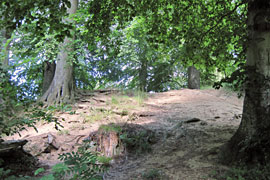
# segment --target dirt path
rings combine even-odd
[[[142,179],[142,175],[149,176],[155,172],[163,175],[164,179],[177,180],[186,180],[209,179],[212,174],[224,170],[224,167],[217,163],[218,159],[217,154],[221,145],[228,141],[235,131],[239,124],[242,111],[242,99],[237,99],[235,95],[215,90],[191,90],[186,89],[178,91],[172,91],[153,95],[146,103],[146,107],[153,116],[140,119],[139,123],[150,129],[154,130],[160,134],[161,140],[155,145],[152,153],[133,159],[128,160],[122,164],[114,167],[107,174],[106,179],[117,180]]]
[[[127,103],[112,104],[114,94],[106,93],[85,94],[80,97],[74,108],[77,112],[73,114],[67,113],[58,113],[57,116],[66,120],[61,123],[65,126],[60,133],[53,129],[53,125],[43,124],[38,125],[39,132],[38,134],[31,130],[22,132],[22,138],[29,140],[27,150],[35,154],[40,160],[44,164],[51,166],[59,162],[57,159],[59,153],[75,151],[82,139],[88,136],[91,132],[96,131],[101,124],[128,122],[141,125],[148,129],[153,130],[159,138],[159,141],[153,145],[153,152],[138,156],[128,156],[125,160],[113,164],[110,170],[105,174],[104,179],[109,180],[127,180],[148,178],[158,176],[164,179],[175,180],[190,180],[211,179],[211,174],[221,172],[227,168],[218,164],[218,152],[221,145],[228,141],[238,127],[241,118],[243,100],[237,98],[235,94],[226,92],[223,90],[194,90],[182,89],[184,90],[172,91],[162,93],[150,94],[148,98],[142,106],[128,107]],[[53,137],[55,141],[57,148],[52,150],[48,153],[42,153],[45,147],[46,141],[49,137]],[[136,112],[144,115],[134,119],[130,122],[129,116],[118,115],[125,109],[133,109],[129,114]],[[110,114],[103,113],[109,110],[116,113]],[[21,139],[17,135],[8,139]],[[132,100],[126,99],[122,101],[130,101]]]

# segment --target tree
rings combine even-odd
[[[243,114],[241,123],[236,133],[226,145],[223,152],[227,162],[242,161],[252,163],[260,163],[264,164],[270,161],[270,108],[269,104],[270,100],[269,92],[270,84],[270,67],[269,60],[270,56],[269,52],[270,40],[270,21],[269,23],[270,16],[269,12],[270,8],[270,2],[267,0],[254,0],[248,2],[248,23],[249,31],[248,36],[247,59],[247,74],[244,105]]]
[[[44,95],[47,91],[49,89],[54,77],[55,73],[56,66],[56,62],[54,61],[50,61],[46,60],[45,62],[44,60],[43,71],[43,78],[42,91],[42,95]]]
[[[213,71],[217,69],[221,72],[226,71],[228,65],[234,67],[230,69],[238,69],[247,56],[247,65],[245,69],[246,77],[246,92],[242,122],[237,132],[226,146],[224,152],[228,161],[240,160],[265,162],[269,159],[270,143],[269,136],[270,126],[269,85],[269,42],[269,13],[270,7],[268,0],[246,0],[242,1],[228,0],[204,0],[192,1],[188,0],[178,1],[155,0],[133,1],[124,0],[118,1],[93,0],[82,2],[80,12],[83,16],[79,21],[78,27],[82,29],[84,34],[81,38],[88,42],[88,49],[91,54],[91,45],[95,44],[102,50],[111,50],[109,44],[120,45],[111,43],[111,31],[113,26],[118,30],[124,29],[126,22],[131,22],[134,16],[145,18],[145,23],[149,29],[145,35],[147,43],[159,50],[161,44],[164,49],[178,48],[184,44],[185,51],[181,57],[176,57],[177,61],[187,66],[194,64],[205,72],[209,70]],[[43,36],[45,31],[55,31],[60,32],[57,37],[64,40],[59,54],[54,77],[50,86],[41,99],[48,103],[59,103],[72,100],[74,88],[73,77],[73,69],[71,57],[67,50],[72,53],[73,49],[71,41],[68,37],[71,33],[69,24],[62,20],[65,8],[60,8],[62,13],[54,14],[59,7],[68,0],[57,1],[58,7],[51,1],[38,0],[33,3],[29,1],[19,1],[19,5],[15,2],[4,0],[0,4],[0,9],[3,14],[2,27],[10,27],[14,29],[30,21],[34,21],[36,25],[33,31],[38,36]],[[165,62],[155,63],[157,69],[153,69],[153,81],[158,78],[154,75],[167,64],[175,65],[174,61],[170,62],[169,58],[161,58]],[[150,60],[146,61],[142,58],[142,69],[148,69],[152,56],[148,56]],[[145,71],[141,71],[141,87],[145,90]],[[76,9],[74,5],[75,0],[71,0],[70,14],[75,13]],[[248,12],[248,24],[245,24],[247,10]],[[245,37],[247,29],[249,29],[248,39]],[[119,66],[128,61],[122,61]],[[106,66],[113,66],[109,62]],[[230,76],[231,72],[226,75]]]
[[[61,50],[58,55],[58,59],[56,66],[54,77],[48,89],[41,98],[41,100],[48,103],[48,104],[59,103],[63,103],[70,102],[73,100],[74,96],[74,92],[73,71],[73,62],[70,54],[69,53],[73,51],[72,44],[72,39],[67,37],[66,36],[63,43],[61,46]],[[68,10],[68,14],[71,16],[71,15],[76,13],[78,6],[78,0],[70,0],[71,6]],[[65,21],[72,21],[71,17],[70,17]]]
[[[191,89],[200,89],[200,73],[194,66],[190,66],[188,69],[188,88]]]
[[[0,32],[0,36],[1,42],[0,46],[2,57],[3,55],[3,60],[2,65],[6,67],[8,66],[9,62],[9,56],[10,42],[11,34],[11,30],[7,29],[2,29]]]
[[[6,72],[9,65],[9,56],[10,46],[11,30],[9,29],[5,29],[5,28],[0,31],[0,42],[1,40],[0,47],[0,71],[2,75],[1,76],[2,81],[0,83],[0,90],[1,89],[5,87],[1,87],[2,85],[7,84],[4,83],[7,78],[10,78],[8,77]],[[3,92],[0,96],[0,106],[5,106],[4,104],[6,104],[8,100],[4,98],[4,94]],[[4,110],[0,107],[0,111],[2,111]]]

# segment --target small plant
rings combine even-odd
[[[140,106],[142,105],[145,100],[148,96],[147,93],[141,91],[137,91],[133,94],[135,94],[135,99]]]
[[[42,178],[39,179],[41,180],[58,180],[63,179],[63,178],[65,175],[65,173],[68,169],[67,165],[63,163],[61,163],[54,165],[52,168],[52,174],[47,175],[42,177]],[[44,168],[40,168],[36,170],[34,174],[36,176],[40,174],[41,173],[45,172],[45,169]]]
[[[153,138],[154,140],[154,135],[153,133],[149,133],[145,130],[139,131],[134,131],[130,130],[132,131],[123,131],[123,132],[120,136],[120,138],[123,142],[128,150],[133,151],[135,151],[136,154],[139,154],[145,152],[149,152],[152,150],[151,146],[151,142]]]
[[[113,114],[110,112],[112,111],[100,109],[95,109],[97,110],[94,110],[90,113],[92,114],[86,115],[82,114],[83,119],[84,118],[83,122],[86,123],[92,123],[106,119],[109,120],[107,119],[111,119],[113,118]]]
[[[100,164],[108,165],[111,163],[109,162],[113,159],[110,157],[102,156],[98,156],[97,158],[98,162],[102,163]]]
[[[85,141],[85,143],[80,147],[79,148],[77,152],[75,152],[67,153],[59,155],[59,159],[64,162],[53,166],[52,171],[53,173],[49,175],[42,177],[41,180],[52,180],[69,179],[78,180],[76,179],[85,180],[102,180],[102,174],[108,169],[107,165],[111,159],[103,156],[99,156],[97,152],[93,152],[90,150],[92,145],[91,145],[89,141]],[[35,175],[39,174],[43,170],[37,170],[35,174]]]
[[[75,114],[75,111],[72,111],[72,106],[70,104],[66,104],[62,103],[61,105],[55,106],[49,106],[48,109],[50,111],[55,112],[59,111],[57,112],[69,112],[71,114]]]
[[[145,172],[142,174],[142,178],[146,180],[160,180],[162,179],[162,175],[160,171],[161,170],[155,169],[150,169],[149,171]]]
[[[98,163],[98,157],[97,153],[92,152],[89,150],[90,146],[91,146],[89,142],[86,142],[83,146],[79,148],[77,152],[68,153],[60,155],[59,158],[61,160],[67,165],[68,169],[69,170],[64,170],[69,174],[73,173],[73,177],[74,179],[78,178],[83,180],[94,179],[102,179],[102,174],[107,168],[105,165]]]
[[[111,103],[117,105],[120,103],[117,97],[116,96],[112,96],[111,99]]]
[[[4,168],[0,168],[0,177],[4,178],[8,177],[8,176],[11,171],[12,170],[4,170]]]

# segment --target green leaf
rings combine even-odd
[[[45,171],[45,169],[44,168],[40,168],[38,169],[34,172],[34,174],[35,176]]]
[[[61,163],[54,165],[52,168],[52,172],[57,173],[61,173],[66,171],[69,170],[68,166],[67,165],[63,163]]]
[[[39,179],[42,180],[56,180],[54,176],[52,175],[54,174],[50,174],[46,176],[45,176]]]

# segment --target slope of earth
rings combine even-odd
[[[82,140],[88,137],[90,133],[96,131],[101,124],[118,123],[131,123],[140,125],[155,132],[158,137],[158,142],[153,145],[152,152],[139,155],[130,155],[118,162],[113,163],[109,171],[105,173],[104,179],[111,180],[151,179],[189,180],[210,179],[212,174],[222,172],[228,168],[218,164],[218,156],[219,148],[233,135],[240,123],[242,110],[243,100],[238,98],[235,94],[221,90],[196,90],[182,89],[182,90],[159,93],[149,94],[147,99],[143,103],[127,96],[121,97],[117,91],[81,92],[77,102],[71,110],[73,111],[56,113],[57,118],[66,120],[60,123],[65,127],[60,131],[56,131],[53,124],[44,124],[40,123],[38,126],[39,132],[37,133],[30,129],[21,133],[22,137],[17,136],[7,137],[14,139],[26,139],[30,142],[26,145],[25,149],[39,158],[40,162],[46,165],[51,166],[59,162],[57,158],[59,154],[74,151],[77,149]],[[48,150],[46,143],[49,139],[54,142],[53,147]]]

